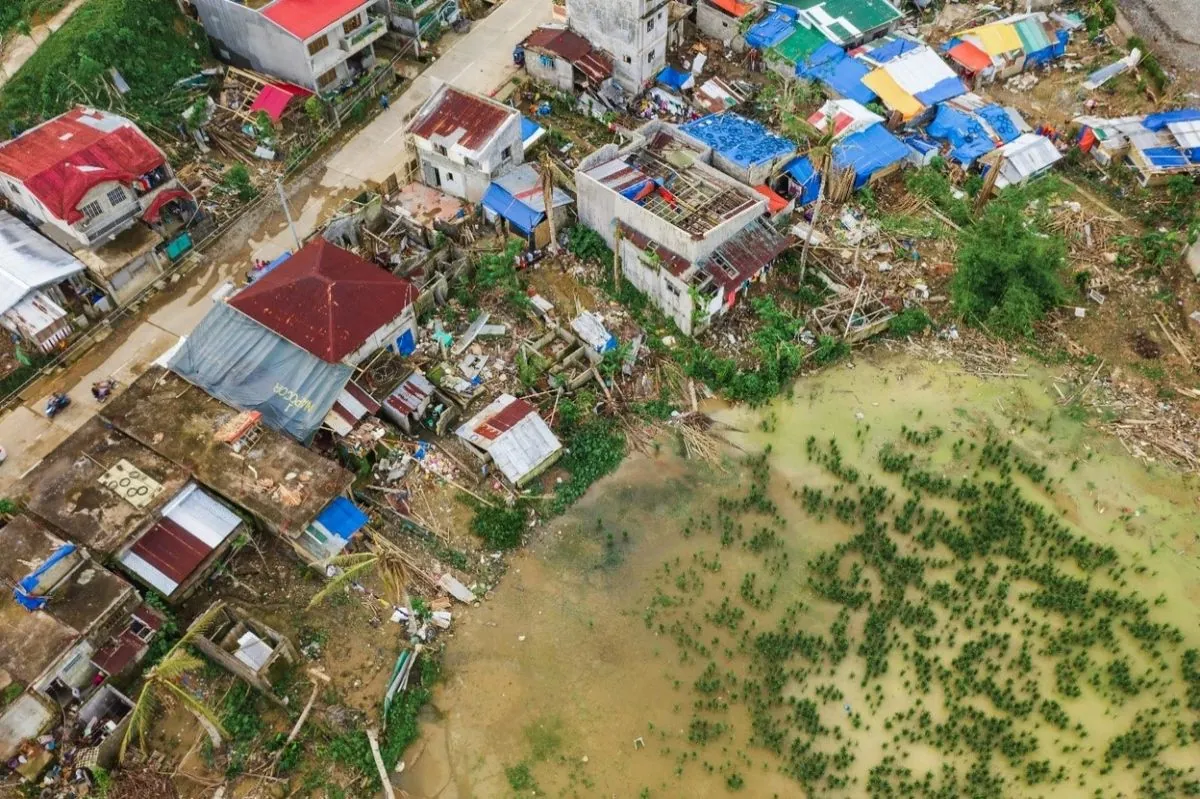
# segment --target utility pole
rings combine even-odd
[[[276,183],[277,190],[280,198],[282,207],[288,226],[293,238],[296,252],[300,250],[302,245],[291,216],[290,210],[284,190],[283,185],[282,178],[277,178]]]

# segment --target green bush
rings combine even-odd
[[[577,224],[568,231],[568,248],[574,255],[582,260],[592,260],[611,265],[614,253],[608,247],[603,238],[595,231],[582,224]]]
[[[222,185],[231,192],[236,194],[241,201],[248,202],[257,196],[258,190],[252,185],[249,172],[246,166],[240,163],[232,166],[223,174]]]
[[[954,190],[945,168],[945,162],[936,157],[929,166],[910,171],[905,178],[906,187],[911,192],[930,202],[957,225],[964,226],[970,224],[972,217],[971,208],[965,200],[954,196]]]
[[[486,506],[481,504],[477,508],[471,523],[472,532],[484,540],[490,548],[503,549],[511,549],[520,545],[526,517],[523,506],[519,504],[511,508]]]
[[[1009,189],[987,205],[981,217],[960,235],[956,259],[957,270],[950,286],[955,309],[971,324],[985,324],[995,333],[1008,337],[1032,335],[1034,323],[1050,308],[1066,300],[1066,291],[1061,281],[1061,271],[1066,259],[1066,245],[1061,237],[1043,234],[1044,219],[1041,215],[1029,216],[1025,213],[1032,198],[1040,194],[1042,189]]]
[[[57,32],[50,36],[0,90],[0,129],[7,130],[11,124],[23,129],[59,114],[79,103],[111,108],[114,95],[107,87],[109,67],[116,68],[131,88],[114,110],[163,127],[173,127],[178,115],[192,103],[192,93],[175,87],[176,80],[198,73],[207,45],[202,29],[180,14],[176,3],[159,0],[87,0]],[[12,0],[0,1],[1,14],[10,15]],[[34,0],[26,0],[15,5],[27,5]]]
[[[889,330],[890,334],[898,338],[918,335],[931,326],[932,321],[926,312],[918,307],[911,307],[905,309],[893,317],[890,323]]]
[[[581,497],[592,484],[617,468],[625,456],[625,439],[618,426],[613,420],[594,416],[565,441],[567,453],[560,462],[561,466],[569,472],[570,476],[555,487],[555,497],[551,503],[551,512],[557,514],[563,512]]]

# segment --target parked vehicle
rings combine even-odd
[[[56,392],[48,398],[45,409],[45,414],[47,418],[52,418],[69,405],[71,401],[70,397],[66,394],[61,392]]]

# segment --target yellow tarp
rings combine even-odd
[[[887,107],[900,112],[906,120],[914,118],[924,110],[923,104],[902,88],[886,70],[880,68],[872,71],[862,78],[862,83],[876,93]]]
[[[1015,50],[1022,50],[1023,46],[1018,32],[1013,25],[1005,23],[996,23],[973,29],[967,32],[977,37],[983,50],[991,56],[1001,55]]]

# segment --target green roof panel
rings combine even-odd
[[[772,49],[789,63],[797,64],[806,59],[822,45],[827,42],[824,36],[814,29],[809,29],[802,26],[797,26],[794,32]]]

